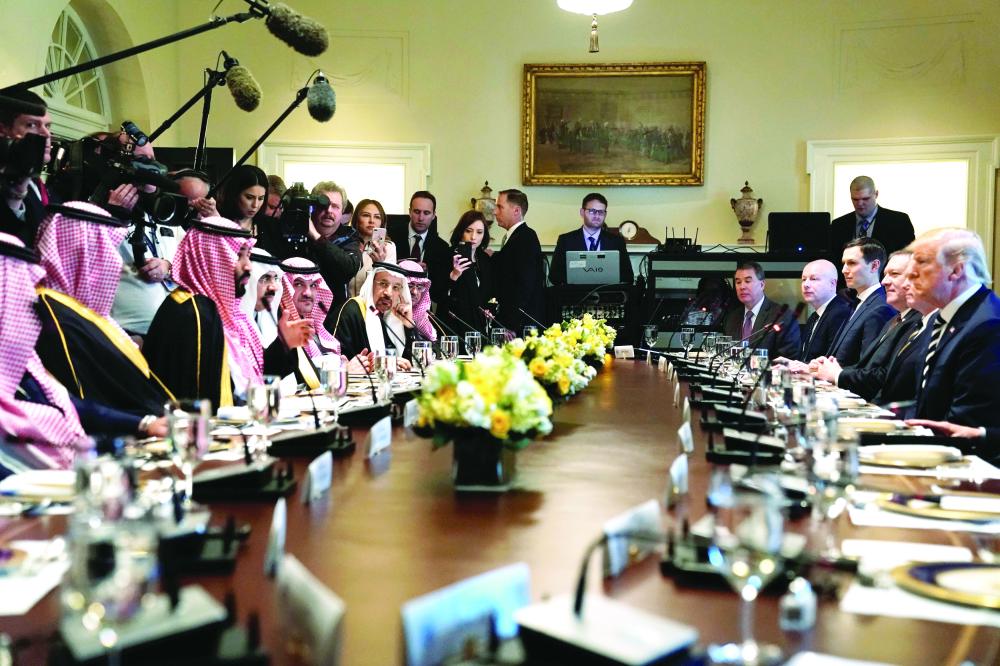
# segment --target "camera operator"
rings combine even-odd
[[[19,239],[28,247],[34,247],[38,227],[44,216],[44,206],[49,203],[48,194],[37,173],[22,174],[9,172],[13,165],[3,164],[0,168],[0,189],[6,205],[0,205],[0,231],[11,234]],[[0,106],[0,136],[9,139],[22,139],[25,135],[32,134],[44,137],[44,152],[39,169],[51,159],[51,119],[47,111],[41,116],[22,113],[15,108]],[[8,97],[45,108],[45,101],[35,93],[25,90],[17,90],[7,93]]]
[[[215,199],[207,197],[212,184],[209,176],[205,172],[193,169],[184,169],[170,174],[170,178],[178,185],[179,191],[188,201],[189,206],[196,212],[199,219],[219,216]]]
[[[330,310],[336,312],[347,300],[347,285],[361,267],[361,253],[359,235],[347,223],[351,216],[344,212],[348,204],[345,190],[332,181],[323,181],[314,186],[308,198],[295,185],[286,191],[282,206],[282,216],[278,224],[261,225],[257,245],[283,260],[292,256],[300,256],[311,260],[319,266],[320,273],[335,296]]]

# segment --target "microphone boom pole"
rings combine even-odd
[[[225,78],[225,71],[221,71],[208,69],[208,80],[204,87],[193,96],[172,115],[153,131],[149,135],[149,141],[154,141],[195,104],[203,97],[205,98],[205,105],[207,108],[210,104],[211,94],[214,87],[223,85]],[[203,121],[202,136],[204,136],[204,123]],[[202,146],[201,138],[198,145]]]

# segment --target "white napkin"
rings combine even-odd
[[[28,555],[25,566],[10,574],[0,577],[0,616],[21,615],[25,614],[41,599],[60,583],[63,575],[69,567],[69,558],[62,557],[53,561],[43,561],[54,553],[51,541],[15,541],[8,544],[9,547],[25,551]],[[37,557],[35,565],[30,562]]]
[[[944,479],[1000,479],[1000,469],[975,456],[966,456],[967,465],[947,465],[930,469],[910,469],[891,467],[861,465],[859,469],[860,474],[928,477]],[[920,443],[917,438],[914,443]]]
[[[862,661],[812,652],[801,652],[792,657],[789,661],[786,662],[785,666],[891,666],[883,662]]]
[[[937,601],[916,595],[895,587],[887,589],[866,587],[854,582],[840,601],[840,610],[855,614],[917,619],[965,625],[974,625],[1000,627],[1000,613],[987,609],[978,609]]]

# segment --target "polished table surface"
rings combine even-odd
[[[346,602],[342,664],[394,664],[402,661],[400,606],[408,599],[505,564],[522,561],[530,566],[533,599],[572,592],[583,552],[600,533],[604,521],[649,499],[663,500],[668,466],[676,454],[680,410],[672,406],[673,388],[662,373],[642,362],[614,361],[582,393],[556,409],[553,434],[518,453],[517,489],[499,495],[455,494],[450,481],[451,447],[433,451],[429,442],[396,427],[389,459],[374,467],[364,458],[362,430],[354,431],[360,448],[353,456],[335,461],[333,487],[327,498],[307,507],[297,497],[289,497],[287,549]],[[784,634],[778,627],[776,598],[759,599],[755,626],[756,638],[782,644],[788,653],[806,649],[897,664],[1000,664],[1000,630],[841,613],[834,602],[821,602],[816,629],[805,634]],[[604,594],[651,612],[697,626],[703,644],[738,639],[736,593],[679,586],[661,574],[655,557],[602,584],[594,565],[588,593]],[[221,598],[227,590],[236,590],[240,616],[259,611],[273,663],[286,663],[283,644],[273,617],[273,584],[263,576],[264,550],[272,508],[269,504],[212,504],[217,520],[231,514],[255,527],[233,577],[192,578]],[[969,544],[964,538],[943,532],[854,528],[842,517],[839,536]],[[0,626],[21,635],[40,629],[56,615],[56,594],[51,594],[25,618],[2,618]],[[709,466],[703,459],[705,436],[696,426],[696,450],[691,463],[692,513],[702,513]],[[37,520],[25,534],[53,529],[50,518]],[[296,476],[301,477],[306,461],[296,461]]]

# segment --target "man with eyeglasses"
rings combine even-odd
[[[361,361],[371,353],[379,354],[395,349],[399,370],[409,370],[411,365],[404,355],[409,356],[413,316],[411,299],[406,277],[397,265],[376,262],[361,288],[358,296],[348,300],[336,316],[332,310],[323,323],[326,328],[333,331],[341,346],[341,353],[352,361],[356,358]]]
[[[584,196],[580,211],[582,222],[581,228],[559,236],[552,256],[549,278],[552,284],[561,285],[566,283],[566,253],[570,251],[618,251],[620,267],[620,282],[631,284],[635,279],[624,239],[616,233],[609,231],[606,224],[607,209],[608,205],[605,197],[599,193],[591,193]]]

